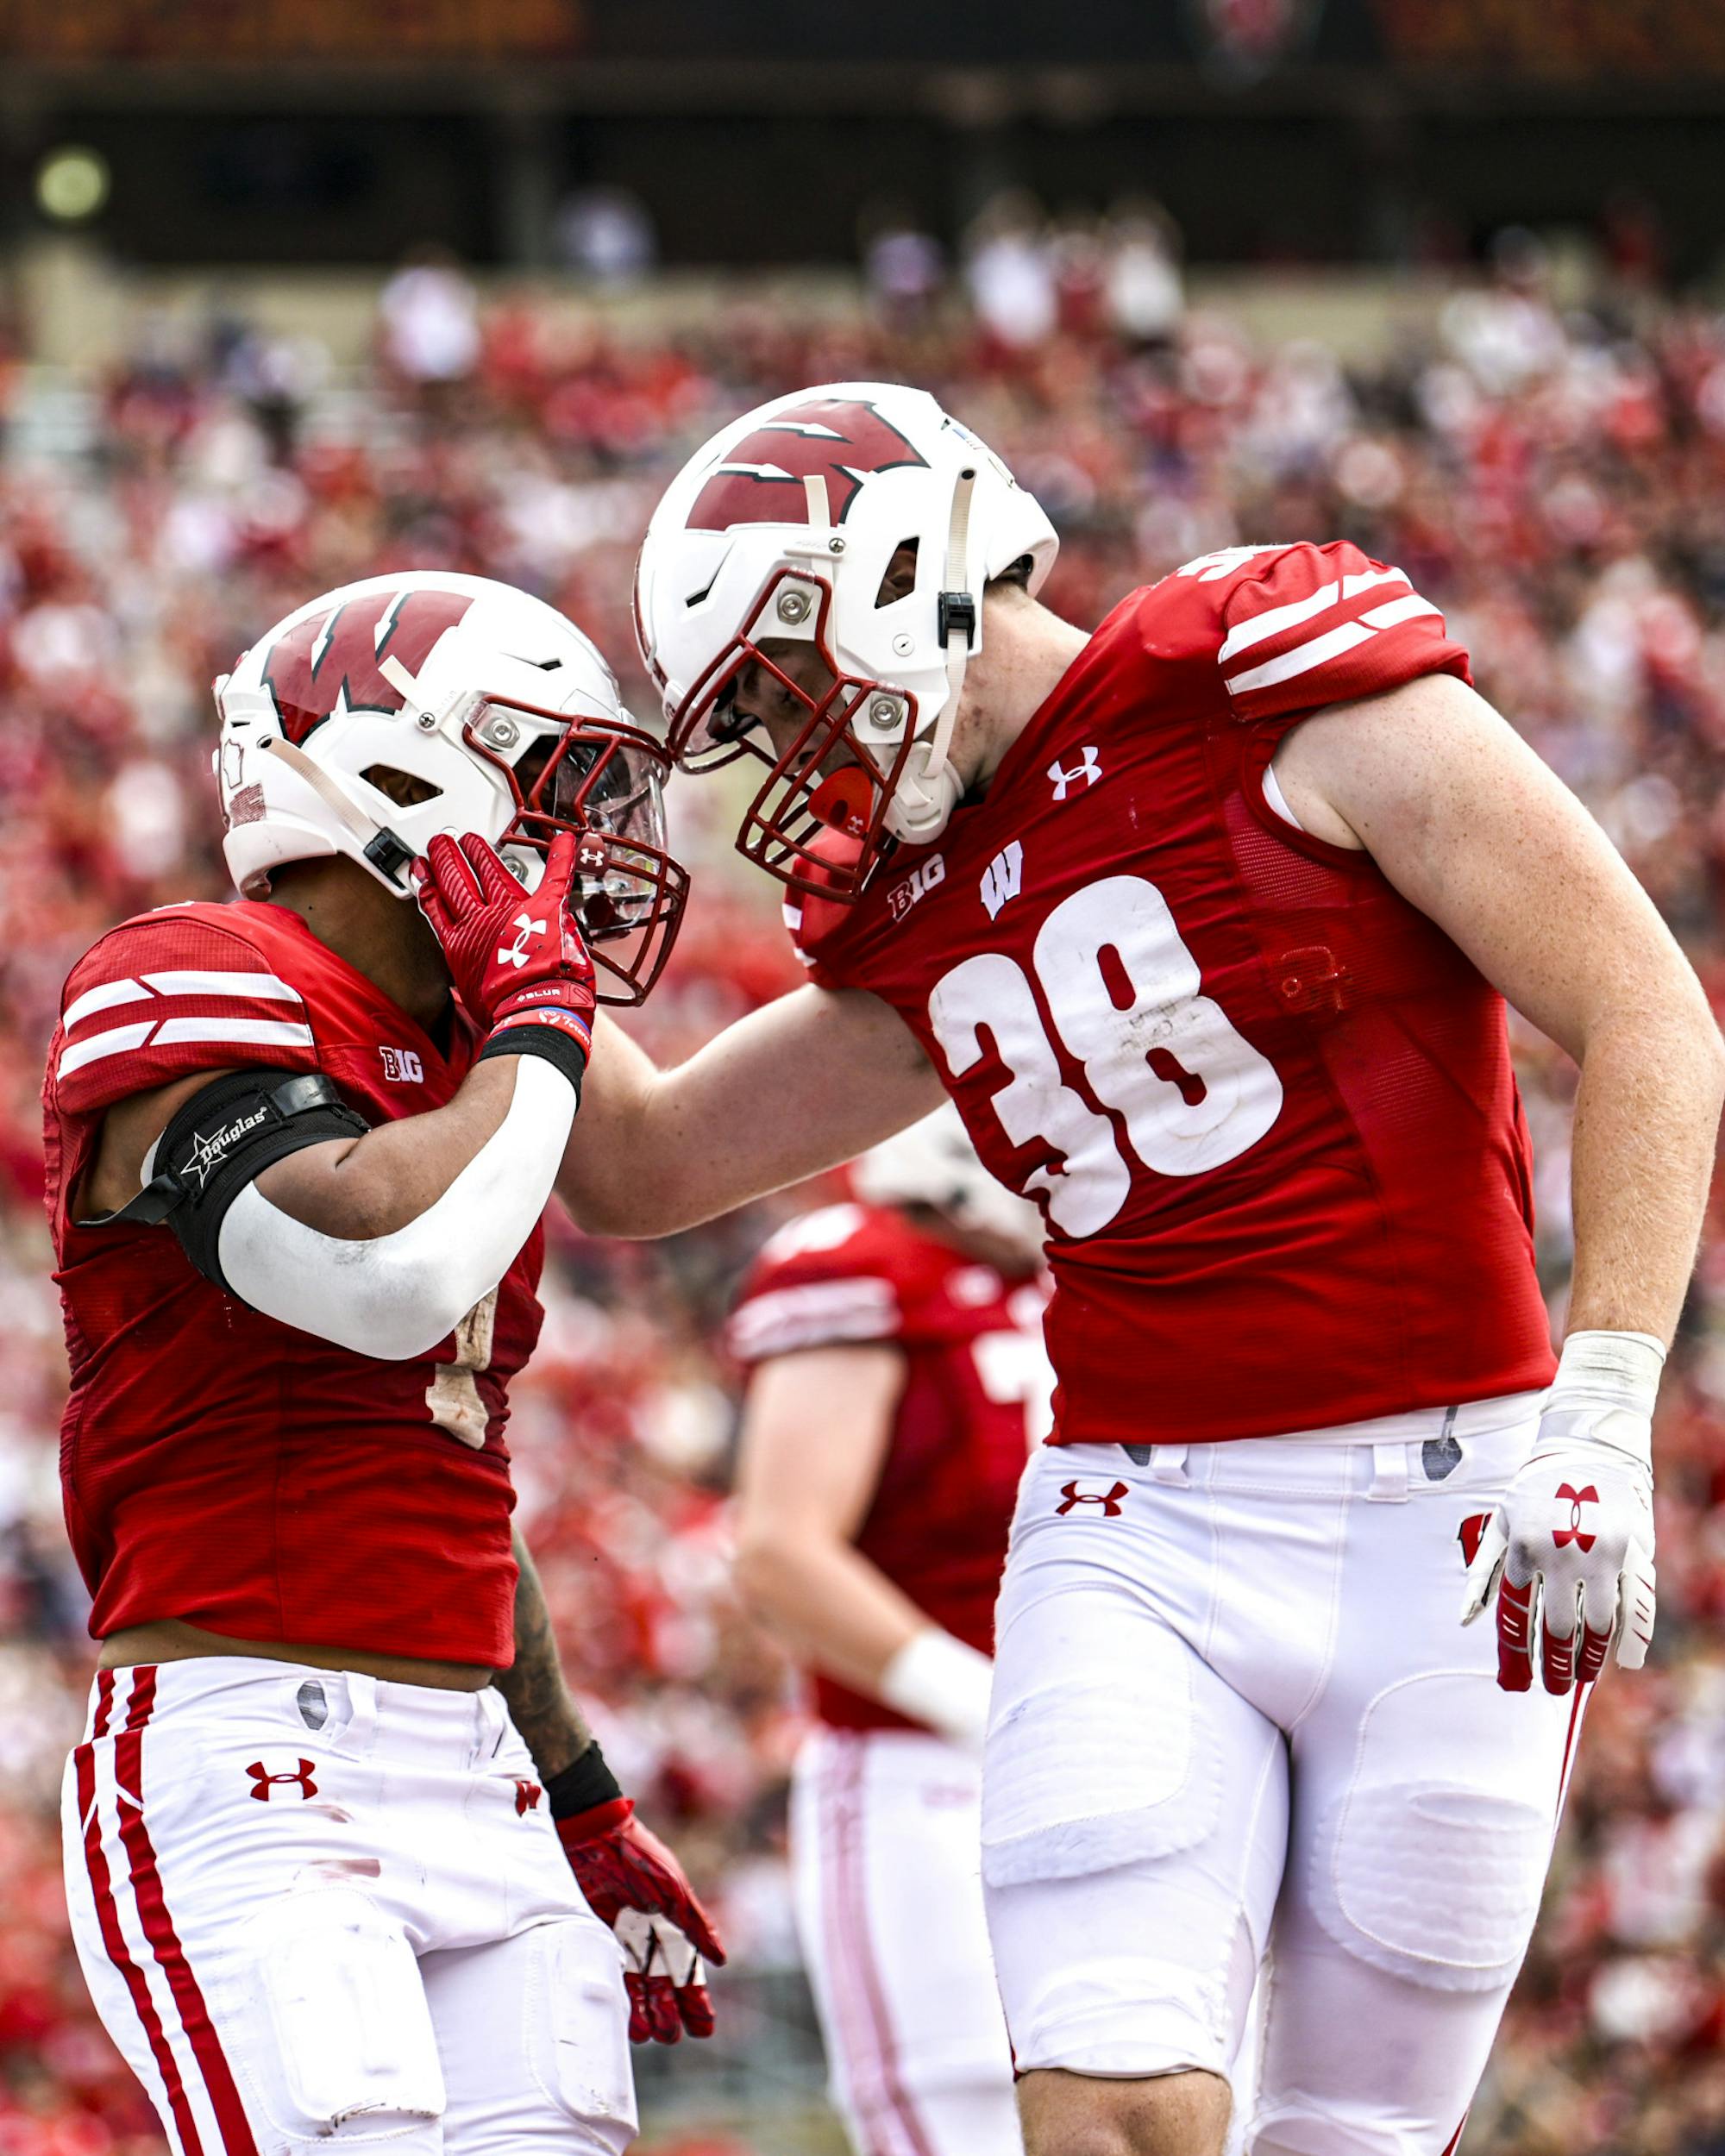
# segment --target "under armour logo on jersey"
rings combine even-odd
[[[380,1045],[385,1081],[400,1083],[422,1083],[424,1075],[422,1060],[415,1051]]]
[[[1064,801],[1071,789],[1082,783],[1087,789],[1103,775],[1097,748],[1088,744],[1080,750],[1081,761],[1069,771],[1057,761],[1048,767],[1046,775],[1053,784],[1053,799],[1057,803]]]
[[[278,1787],[298,1786],[304,1802],[317,1795],[317,1785],[313,1780],[314,1763],[300,1757],[296,1772],[271,1772],[261,1761],[254,1761],[244,1770],[254,1783],[250,1795],[260,1802],[270,1802],[272,1790]]]
[[[1598,1502],[1597,1489],[1590,1484],[1578,1491],[1567,1482],[1558,1487],[1556,1496],[1559,1501],[1568,1500],[1571,1506],[1571,1522],[1567,1528],[1554,1530],[1552,1537],[1554,1546],[1560,1548],[1573,1541],[1584,1554],[1590,1551],[1596,1539],[1594,1533],[1582,1532],[1582,1505]]]
[[[1104,1518],[1118,1517],[1123,1509],[1120,1501],[1129,1495],[1129,1485],[1116,1480],[1107,1492],[1081,1492],[1075,1479],[1062,1486],[1063,1501],[1055,1509],[1057,1516],[1064,1517],[1081,1506],[1095,1505],[1101,1506]]]
[[[981,879],[980,897],[991,921],[996,918],[1007,902],[1020,894],[1024,852],[1020,842],[1013,841],[993,859]]]
[[[544,919],[535,919],[524,911],[516,917],[514,924],[518,932],[513,944],[499,947],[496,962],[511,964],[518,968],[526,966],[528,956],[527,945],[530,936],[543,937],[548,931]]]
[[[542,1786],[526,1778],[517,1777],[514,1782],[516,1814],[518,1818],[537,1809],[543,1795]]]

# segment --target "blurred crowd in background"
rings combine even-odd
[[[222,893],[208,684],[257,632],[317,591],[387,568],[446,567],[518,581],[571,613],[609,655],[638,714],[652,711],[629,626],[632,555],[661,484],[705,434],[753,402],[805,382],[889,376],[927,385],[1000,449],[1063,533],[1049,604],[1082,624],[1192,556],[1240,542],[1344,536],[1408,573],[1471,648],[1478,683],[1595,810],[1664,910],[1719,1002],[1725,979],[1725,315],[1659,294],[1655,263],[1627,247],[1584,305],[1559,308],[1539,243],[1513,234],[1421,333],[1364,373],[1312,342],[1266,351],[1183,299],[1177,233],[1151,203],[1062,230],[1014,198],[996,204],[955,268],[906,221],[881,220],[856,312],[717,304],[677,335],[625,340],[526,300],[485,304],[455,263],[427,253],[382,290],[373,363],[359,376],[219,312],[192,326],[142,320],[71,448],[41,454],[21,371],[0,370],[0,429],[11,396],[11,449],[0,459],[0,2156],[147,2156],[160,2141],[90,2010],[64,1934],[54,1804],[92,1658],[60,1520],[55,1453],[63,1351],[40,1206],[40,1064],[64,973],[100,931],[147,906]],[[734,1408],[717,1329],[741,1266],[804,1192],[662,1245],[604,1245],[556,1230],[544,1338],[511,1425],[522,1504],[568,1661],[620,1774],[712,1896],[744,1983],[794,1965],[782,1848],[784,1781],[801,1724],[790,1673],[740,1615],[727,1583],[724,1489]],[[1664,1395],[1659,1435],[1660,1631],[1645,1674],[1607,1678],[1592,1706],[1548,1906],[1465,2147],[1483,2156],[1721,2156],[1725,2129],[1725,1219],[1715,1218]],[[682,779],[672,787],[674,845],[695,872],[694,902],[673,966],[633,1029],[663,1058],[794,982],[775,891],[733,856],[724,784]],[[1536,1145],[1541,1258],[1559,1312],[1569,1254],[1567,1059],[1521,1026],[1516,1047]],[[646,273],[651,237],[593,204],[569,239]],[[708,2069],[688,2046],[654,2076],[672,2115]],[[746,2128],[654,2144],[750,2156]]]

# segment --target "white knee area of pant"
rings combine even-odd
[[[1171,1636],[1143,1627],[1133,1639],[1130,1673],[1093,1650],[1099,1627],[1105,1634],[1113,1619],[1110,1598],[1079,1589],[1038,1604],[1031,1617],[1040,1635],[1033,1671],[1009,1652],[997,1659],[993,1708],[982,1777],[982,1877],[989,1890],[1041,1881],[1079,1877],[1189,1849],[1215,1830],[1223,1789],[1219,1747],[1194,1713],[1190,1651]]]
[[[294,2140],[392,2142],[420,2132],[443,2115],[447,2098],[435,2034],[413,1951],[405,1938],[362,1892],[348,1885],[298,1889],[266,1906],[254,1919],[253,1979],[267,2006],[276,2054],[276,2084],[259,2092],[273,2123]]]
[[[620,1952],[611,1933],[586,1915],[538,1925],[528,1937],[527,2017],[524,2033],[529,2066],[543,2095],[568,2118],[588,2129],[594,2147],[625,2148],[636,2132],[637,2116]]]
[[[1339,1946],[1375,1969],[1433,1990],[1458,1992],[1494,1990],[1509,1984],[1525,1950],[1539,1908],[1553,1826],[1548,1808],[1519,1788],[1514,1756],[1506,1760],[1490,1726],[1478,1727],[1469,1752],[1421,1743],[1422,1726],[1455,1725],[1455,1702],[1439,1694],[1462,1686],[1470,1700],[1480,1695],[1481,1680],[1472,1676],[1438,1672],[1396,1686],[1375,1702],[1366,1718],[1354,1779],[1320,1823],[1312,1853],[1311,1896],[1319,1921]]]

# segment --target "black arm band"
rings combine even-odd
[[[605,1762],[599,1744],[594,1740],[573,1764],[546,1781],[544,1786],[553,1820],[564,1819],[618,1798],[624,1793]]]
[[[551,1023],[517,1024],[500,1028],[486,1041],[475,1061],[508,1055],[536,1055],[555,1064],[574,1087],[579,1108],[582,1080],[587,1060],[586,1050],[573,1034]]]
[[[218,1258],[219,1232],[229,1206],[267,1168],[292,1153],[333,1139],[363,1136],[371,1125],[343,1100],[324,1075],[253,1069],[223,1075],[191,1096],[172,1116],[154,1150],[154,1178],[127,1206],[84,1225],[97,1226],[117,1222],[169,1225],[198,1271],[229,1293]]]

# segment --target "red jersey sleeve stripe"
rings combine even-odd
[[[1405,571],[1392,567],[1377,571],[1357,573],[1327,582],[1306,598],[1252,614],[1233,628],[1220,648],[1219,658],[1223,663],[1244,651],[1318,617],[1371,588],[1388,584],[1409,585]]]
[[[1261,664],[1225,678],[1229,694],[1237,696],[1280,683],[1320,667],[1328,661],[1371,640],[1376,632],[1362,622],[1348,622],[1327,630]]]
[[[190,969],[147,974],[136,978],[126,977],[97,985],[76,999],[63,1013],[62,1026],[68,1033],[85,1018],[122,1004],[156,997],[196,996],[303,1003],[300,993],[274,974],[263,971],[228,971]]]
[[[111,1028],[65,1049],[55,1071],[59,1081],[89,1065],[148,1045],[166,1046],[192,1043],[229,1044],[238,1047],[287,1046],[311,1049],[315,1042],[310,1026],[295,1022],[225,1015],[145,1021]]]

